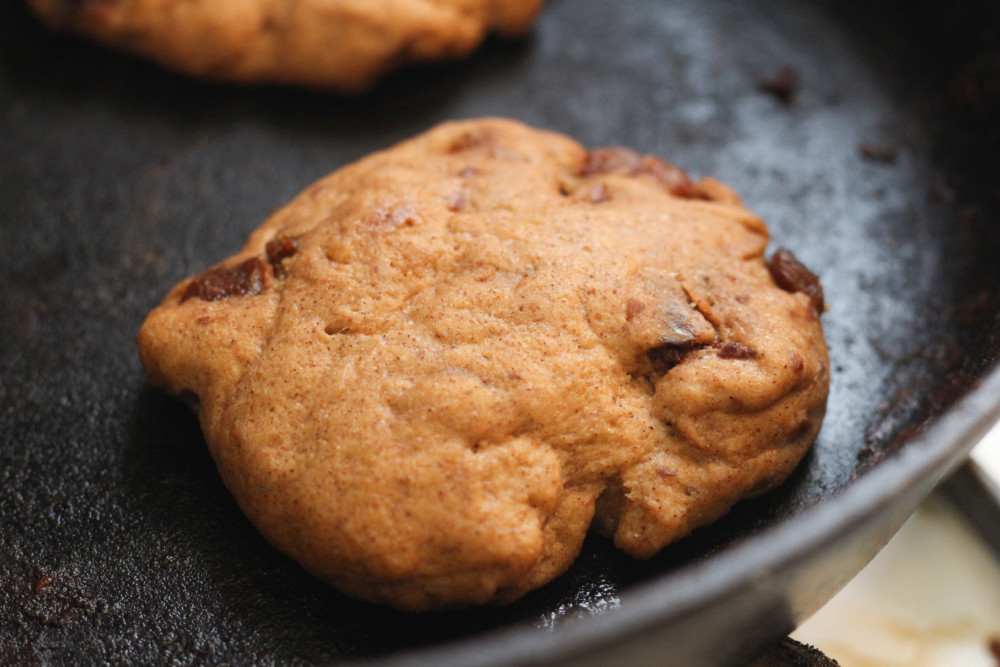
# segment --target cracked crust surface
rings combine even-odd
[[[767,229],[726,187],[709,179],[693,182],[676,166],[623,149],[586,150],[569,138],[508,121],[487,119],[446,124],[384,152],[376,153],[313,184],[256,231],[238,255],[177,285],[142,326],[139,343],[142,360],[153,381],[194,406],[223,479],[262,534],[316,575],[351,595],[409,609],[512,600],[554,578],[572,563],[591,524],[629,554],[644,558],[725,513],[738,500],[773,488],[791,472],[820,429],[828,388],[828,361],[819,318],[823,303],[818,281],[785,251],[766,261]]]
[[[369,88],[381,74],[404,63],[451,59],[467,55],[491,32],[513,37],[528,29],[543,0],[27,0],[33,11],[52,29],[78,33],[117,48],[143,55],[169,68],[202,78],[243,82],[266,82],[331,88],[353,93]]]

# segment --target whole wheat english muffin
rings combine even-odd
[[[27,0],[30,6],[49,28],[83,34],[105,44],[146,56],[167,67],[204,78],[245,82],[271,82],[359,91],[371,86],[380,74],[403,63],[455,58],[469,54],[491,31],[512,37],[528,29],[543,0]]]
[[[141,358],[154,383],[191,402],[223,478],[248,516],[270,541],[319,577],[351,595],[409,609],[512,600],[558,576],[572,563],[591,524],[629,554],[643,558],[726,513],[736,501],[772,488],[790,473],[820,429],[828,388],[828,359],[820,323],[822,293],[817,279],[784,250],[764,261],[767,229],[727,188],[712,180],[693,182],[674,165],[621,148],[587,151],[569,138],[500,119],[451,123],[339,170],[309,187],[253,234],[240,254],[176,286],[146,320],[139,339]]]

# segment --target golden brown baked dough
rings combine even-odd
[[[153,382],[192,402],[222,476],[247,515],[270,541],[316,575],[351,595],[410,609],[514,599],[562,573],[575,558],[598,507],[597,527],[633,556],[644,557],[725,513],[739,499],[771,489],[790,473],[820,429],[828,388],[828,361],[819,318],[823,300],[818,282],[786,252],[765,263],[766,228],[725,186],[708,179],[694,183],[676,166],[620,148],[588,152],[568,138],[499,119],[452,123],[352,164],[310,186],[251,236],[243,251],[214,268],[178,284],[144,323],[138,345]]]
[[[332,88],[350,92],[367,89],[382,73],[404,63],[456,58],[469,54],[491,31],[511,37],[528,29],[543,0],[28,0],[30,6],[49,28],[83,34],[105,44],[143,55],[167,67],[203,78],[244,82],[270,82]]]

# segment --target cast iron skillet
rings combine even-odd
[[[414,69],[389,78],[371,95],[356,101],[301,91],[233,88],[188,81],[131,58],[41,31],[17,2],[0,6],[0,278],[0,663],[382,661],[395,664],[588,663],[726,664],[742,662],[818,608],[882,546],[924,495],[955,466],[999,411],[1000,192],[1000,57],[995,2],[642,1],[550,0],[532,36],[514,43],[492,43],[467,62]],[[786,485],[645,562],[633,561],[594,538],[565,577],[509,607],[413,616],[351,601],[320,585],[267,545],[242,517],[216,475],[193,416],[144,382],[133,340],[143,316],[174,282],[229,255],[270,211],[324,173],[447,118],[505,115],[568,133],[593,146],[624,143],[733,184],[771,225],[775,246],[787,246],[823,277],[830,307],[824,318],[834,364],[828,417],[814,450]],[[786,66],[799,76],[794,91],[766,85]]]

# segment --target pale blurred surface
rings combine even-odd
[[[991,550],[960,514],[939,492],[929,498],[876,558],[840,593],[792,635],[795,640],[815,646],[844,667],[995,667],[1000,664],[1000,644],[991,651],[991,642],[1000,642],[1000,554]],[[1000,426],[994,427],[973,452],[973,460],[996,480],[1000,479]]]

